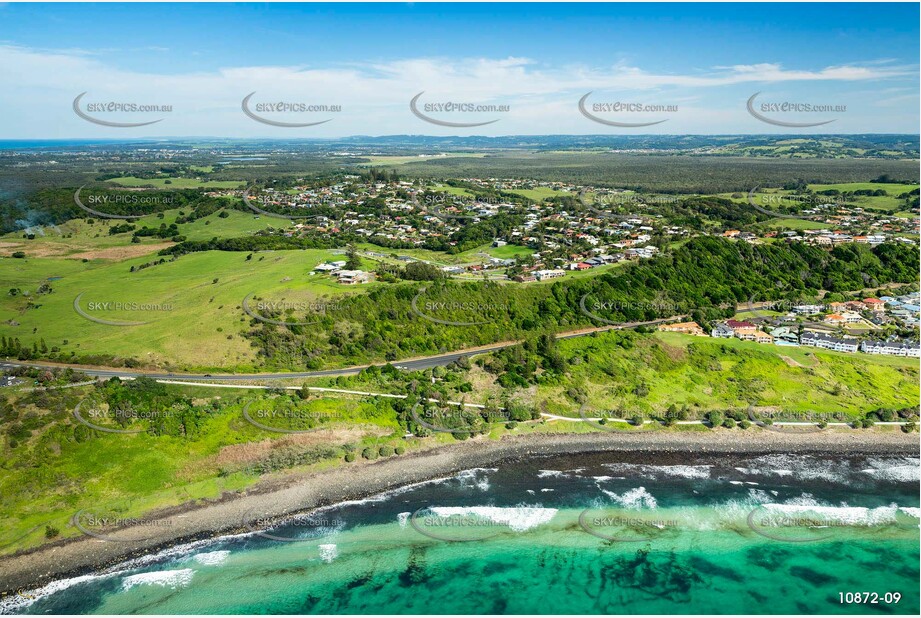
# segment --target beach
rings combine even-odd
[[[87,535],[63,540],[5,558],[0,565],[0,578],[5,593],[33,589],[53,580],[84,574],[179,543],[251,530],[253,521],[269,521],[297,513],[447,476],[462,470],[495,465],[500,462],[570,454],[616,451],[642,453],[649,462],[680,462],[685,455],[716,454],[824,453],[842,455],[918,455],[918,435],[893,430],[835,430],[813,433],[784,432],[764,430],[691,432],[687,431],[636,433],[548,434],[508,437],[499,440],[477,439],[382,460],[344,465],[327,471],[268,479],[239,494],[229,494],[216,501],[184,505],[148,515],[144,521],[105,532],[104,537]]]

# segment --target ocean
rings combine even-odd
[[[38,614],[529,614],[919,614],[919,460],[914,457],[794,455],[701,455],[691,458],[651,454],[605,453],[517,461],[486,469],[475,469],[365,499],[331,506],[267,527],[255,517],[246,520],[251,532],[175,547],[98,572],[60,581],[5,601],[3,612]]]

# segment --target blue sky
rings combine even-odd
[[[143,136],[331,136],[404,133],[492,135],[562,133],[846,133],[919,131],[919,4],[351,4],[106,4],[7,4],[0,6],[0,75],[9,86],[0,93],[0,138],[138,137]],[[171,106],[169,111],[97,113],[101,120],[160,123],[130,128],[102,126],[78,117],[71,108],[74,97],[87,91],[80,104],[117,102]],[[507,111],[425,112],[428,117],[459,124],[498,121],[480,127],[447,127],[424,121],[409,111],[409,99],[424,90],[420,105],[448,102],[509,106]],[[241,99],[253,91],[252,105],[279,102],[340,107],[339,111],[259,112],[260,117],[291,123],[329,122],[307,127],[280,127],[255,121],[241,111]],[[755,105],[768,119],[821,126],[793,129],[759,120],[746,111],[746,100],[759,91]],[[592,91],[584,106],[597,118],[621,124],[649,124],[635,129],[596,122],[579,112],[578,100]],[[654,106],[650,111],[611,109],[607,102]],[[801,111],[802,104],[829,106],[819,112]],[[800,105],[800,112],[776,107],[783,103]]]

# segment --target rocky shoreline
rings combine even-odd
[[[142,520],[101,535],[90,532],[6,557],[0,563],[0,590],[6,598],[62,578],[83,575],[178,544],[251,530],[253,521],[264,522],[348,500],[360,499],[408,485],[446,476],[468,468],[492,466],[507,460],[593,452],[645,453],[650,461],[675,460],[685,454],[827,453],[845,455],[919,455],[918,434],[875,430],[828,430],[817,434],[761,430],[713,430],[705,432],[678,431],[639,433],[537,434],[504,438],[500,440],[477,439],[388,459],[344,465],[324,472],[290,475],[274,481],[264,481],[246,491],[203,504],[189,504],[152,514]]]

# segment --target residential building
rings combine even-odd
[[[556,269],[551,270],[541,270],[535,271],[534,276],[540,281],[556,278],[562,277],[566,274],[564,270]]]
[[[921,353],[918,342],[884,341],[874,341],[866,340],[861,343],[860,347],[861,351],[869,354],[918,357]]]
[[[658,330],[668,332],[676,332],[698,336],[706,336],[706,334],[700,325],[693,321],[691,322],[686,322],[659,325]]]
[[[755,328],[734,328],[734,336],[744,341],[754,341],[758,343],[773,343],[773,337]]]
[[[336,273],[338,279],[338,283],[345,285],[349,285],[362,284],[370,282],[372,278],[371,274],[360,270],[341,270]]]
[[[810,331],[803,334],[800,339],[801,345],[843,352],[856,352],[858,349],[858,340],[851,338],[839,338],[820,333]]]

